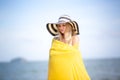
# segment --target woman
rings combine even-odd
[[[85,68],[84,64],[82,60],[81,54],[79,50],[79,39],[77,35],[79,34],[79,30],[78,25],[76,21],[72,21],[69,16],[65,15],[64,15],[59,18],[57,23],[48,23],[47,26],[48,31],[54,36],[55,36],[52,41],[52,44],[49,55],[49,59],[48,74],[48,80],[90,80],[90,78]]]

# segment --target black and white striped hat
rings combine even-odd
[[[54,36],[58,35],[58,33],[57,24],[66,23],[70,23],[68,24],[72,25],[73,29],[74,30],[76,35],[79,35],[79,29],[78,25],[76,21],[72,21],[68,15],[64,15],[60,17],[59,18],[57,23],[47,23],[46,27],[47,25],[47,30]]]

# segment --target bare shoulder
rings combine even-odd
[[[78,35],[76,35],[72,37],[74,39],[72,40],[79,41],[79,39]]]
[[[78,35],[76,35],[72,37],[72,41],[73,45],[76,44],[80,43],[79,42],[79,38]]]

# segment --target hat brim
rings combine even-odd
[[[58,35],[58,31],[57,26],[58,23],[47,23],[46,28],[47,26],[47,29],[52,36],[54,36]],[[70,21],[72,22],[68,22],[73,25],[75,32],[76,36],[77,35],[81,34],[79,32],[79,27],[76,21]]]

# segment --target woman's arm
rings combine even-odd
[[[79,45],[79,37],[76,35],[72,37],[72,45],[77,45],[75,44]]]

